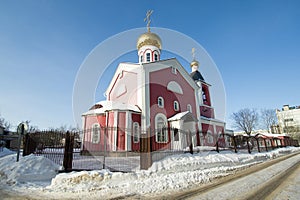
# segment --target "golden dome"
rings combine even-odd
[[[155,46],[160,49],[161,49],[162,45],[162,43],[160,37],[156,34],[151,32],[147,32],[139,36],[139,37],[137,41],[137,49],[139,50],[142,46],[147,45],[151,45]]]
[[[193,60],[190,64],[191,67],[195,66],[199,66],[199,62],[197,60]]]

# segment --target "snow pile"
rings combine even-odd
[[[87,193],[90,198],[96,197],[100,195],[103,198],[116,198],[122,196],[129,196],[133,195],[138,196],[165,194],[180,190],[185,189],[204,183],[208,183],[213,179],[231,174],[236,170],[282,155],[300,150],[299,148],[290,147],[275,150],[271,152],[247,154],[249,153],[233,153],[228,151],[219,153],[215,152],[203,152],[193,155],[189,154],[177,155],[166,158],[153,164],[149,170],[142,170],[132,173],[112,173],[106,170],[94,171],[88,171],[58,174],[53,180],[51,184],[44,192],[62,191],[67,192],[69,197],[78,197],[82,198],[86,197]]]
[[[37,156],[31,155],[23,157],[20,156],[19,162],[16,162],[16,154],[11,154],[13,155],[8,155],[0,158],[0,171],[1,183],[5,183],[8,185],[13,185],[24,184],[29,182],[44,181],[49,181],[56,176],[60,167],[48,159],[41,156]]]
[[[6,148],[1,148],[0,151],[0,158],[6,156],[7,155],[14,154],[16,153]]]

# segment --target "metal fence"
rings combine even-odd
[[[42,131],[33,133],[29,133],[24,136],[24,144],[23,155],[33,154],[43,156],[62,166],[64,171],[79,170],[93,170],[108,169],[112,171],[130,172],[141,169],[147,169],[151,166],[153,162],[158,161],[168,156],[177,154],[192,153],[204,151],[229,151],[238,152],[238,151],[251,153],[256,152],[268,151],[275,148],[287,146],[299,146],[297,141],[287,138],[268,138],[260,134],[253,136],[236,136],[225,134],[214,135],[209,133],[192,133],[188,131],[169,128],[157,130],[153,129],[149,129],[146,131],[138,131],[121,129],[116,127],[94,127],[91,129],[75,132]],[[127,139],[125,144],[121,143],[123,135]],[[115,137],[111,137],[116,134],[121,136]]]

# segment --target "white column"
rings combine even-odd
[[[113,127],[114,127],[113,133],[114,131],[113,142],[113,151],[116,151],[117,150],[116,146],[117,148],[117,135],[118,137],[117,133],[118,134],[117,130],[118,124],[118,111],[114,111],[114,123]]]

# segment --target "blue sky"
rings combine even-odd
[[[77,71],[87,55],[101,42],[109,37],[126,30],[146,26],[143,20],[146,10],[153,9],[152,26],[172,29],[183,33],[191,37],[201,44],[210,55],[218,67],[223,79],[226,91],[227,101],[227,116],[242,108],[281,108],[283,104],[299,105],[300,93],[298,89],[300,82],[299,75],[300,69],[300,3],[296,0],[263,0],[243,1],[239,0],[191,1],[160,1],[156,0],[148,1],[83,1],[17,0],[0,0],[0,83],[1,87],[0,106],[0,114],[14,125],[25,120],[31,120],[32,124],[42,129],[50,127],[58,127],[62,125],[74,125],[72,106],[72,93]],[[102,84],[99,88],[99,99],[103,98],[101,91]],[[230,129],[231,123],[229,117],[227,121]],[[135,58],[126,61],[136,62]]]

